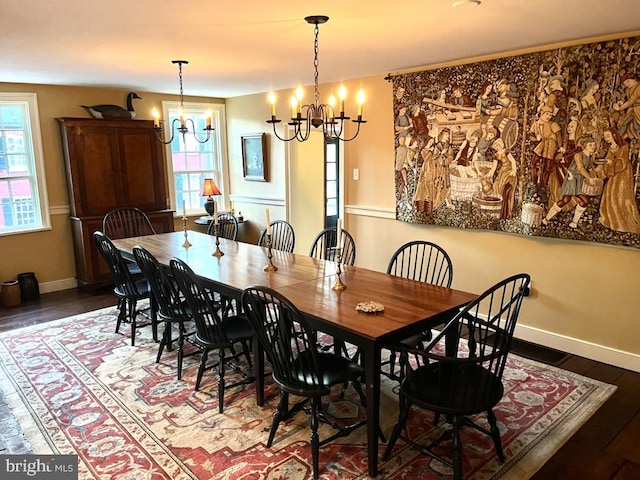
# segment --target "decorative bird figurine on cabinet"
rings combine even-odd
[[[92,117],[100,119],[134,119],[136,114],[133,105],[133,99],[142,99],[134,92],[130,92],[127,96],[127,109],[116,105],[108,104],[89,106],[82,105],[91,115]]]

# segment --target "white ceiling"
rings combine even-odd
[[[479,7],[452,7],[453,0],[327,0],[322,2],[246,0],[0,0],[0,81],[8,82],[110,87],[143,92],[178,93],[177,67],[170,63],[172,59],[187,59],[190,63],[183,68],[185,95],[228,97],[313,84],[313,26],[302,20],[309,15],[328,15],[330,21],[319,28],[319,82],[323,83],[399,71],[446,62],[605,35],[640,31],[640,0],[484,0]]]

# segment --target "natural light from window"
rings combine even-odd
[[[204,178],[213,178],[224,198],[216,198],[220,210],[225,206],[224,196],[226,191],[223,166],[225,162],[224,133],[224,105],[214,104],[190,103],[185,102],[183,111],[185,119],[191,119],[196,127],[198,140],[203,141],[206,137],[204,130],[206,113],[211,112],[213,129],[210,140],[201,144],[195,139],[191,131],[184,136],[177,132],[167,151],[170,189],[172,207],[176,210],[176,214],[181,215],[182,211],[183,200],[188,215],[198,214],[205,215],[204,204],[207,198],[200,195]],[[179,102],[163,102],[164,118],[168,119],[164,126],[166,130],[170,129],[174,119],[179,119]],[[169,138],[169,130],[164,133]]]
[[[46,199],[46,191],[36,95],[25,93],[0,93],[0,235],[26,232],[50,227]]]

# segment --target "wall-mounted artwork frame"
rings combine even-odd
[[[243,171],[244,179],[250,181],[268,181],[267,171],[268,165],[267,159],[266,133],[257,133],[255,134],[249,134],[241,136],[242,148]]]

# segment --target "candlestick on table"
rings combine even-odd
[[[188,248],[193,245],[190,243],[188,239],[187,226],[186,221],[187,223],[186,209],[185,205],[185,201],[183,199],[183,213],[182,217],[184,236],[185,239],[183,245],[184,248]]]
[[[216,216],[216,221],[214,224],[214,229],[215,239],[216,249],[212,254],[213,256],[220,257],[224,255],[224,252],[220,250],[219,244],[220,246],[219,237],[219,225],[217,221],[217,217]]]
[[[342,257],[341,250],[338,250],[337,257],[337,262],[336,273],[337,277],[332,289],[337,291],[341,291],[347,288],[345,284],[342,283],[341,278],[341,272],[342,274],[341,265],[341,261]]]
[[[262,269],[266,272],[274,272],[278,270],[277,266],[274,265],[272,261],[272,257],[273,257],[272,253],[271,240],[271,234],[267,232],[266,239],[266,246],[268,250],[267,256],[268,258],[268,264]]]

